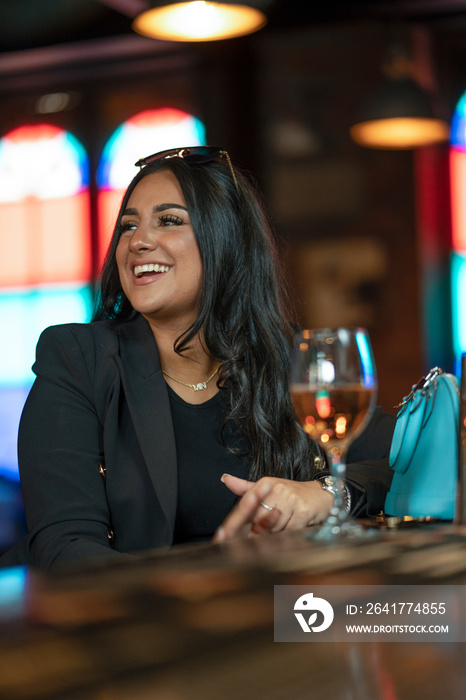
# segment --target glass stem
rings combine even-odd
[[[331,510],[331,515],[337,515],[340,520],[346,519],[346,508],[345,510],[343,496],[346,471],[346,454],[347,450],[341,448],[341,446],[336,446],[330,450],[331,470],[331,474],[335,481],[335,497],[334,504]]]

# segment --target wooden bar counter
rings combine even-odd
[[[274,585],[315,585],[466,584],[466,526],[430,524],[424,526],[379,530],[373,537],[343,544],[320,543],[307,538],[308,530],[254,538],[220,545],[202,544],[175,548],[167,552],[149,552],[116,562],[94,563],[48,575],[21,567],[0,570],[0,698],[7,700],[299,700],[440,700],[463,700],[466,694],[466,645],[462,643],[360,643],[274,643]]]

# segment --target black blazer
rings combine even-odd
[[[29,534],[17,548],[3,557],[1,564],[31,564],[48,568],[54,565],[101,555],[111,556],[171,545],[177,505],[177,477],[175,442],[168,395],[154,338],[148,323],[139,315],[132,321],[102,321],[89,324],[69,324],[47,328],[40,337],[33,369],[37,376],[24,408],[19,431],[19,463]],[[366,510],[379,510],[392,476],[387,464],[374,464],[370,467],[359,465],[348,475],[360,490]],[[362,453],[372,460],[385,456],[390,443],[392,426],[379,416],[375,423],[384,424],[386,435],[381,439],[380,425],[374,438],[362,443]]]

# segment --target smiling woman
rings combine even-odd
[[[29,537],[3,563],[28,563],[48,568],[96,556],[120,556],[151,548],[212,538],[216,541],[255,534],[307,527],[326,518],[334,496],[320,485],[322,456],[319,448],[299,426],[290,401],[288,383],[293,334],[269,225],[251,181],[235,169],[224,150],[204,146],[151,156],[125,192],[102,273],[99,305],[91,324],[72,324],[46,329],[39,341],[34,369],[37,377],[23,412],[19,436],[20,471],[29,527]],[[348,500],[355,515],[379,513],[392,476],[387,461],[394,420],[378,411],[366,432],[352,446],[358,463],[348,466]]]
[[[116,258],[122,290],[134,310],[142,314],[150,324],[156,338],[166,328],[171,335],[178,335],[191,325],[196,319],[202,283],[202,266],[199,252],[182,191],[176,177],[168,170],[153,173],[143,178],[134,189],[121,216],[119,224],[121,233],[116,250]]]

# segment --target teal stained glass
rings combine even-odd
[[[20,291],[5,290],[0,293],[0,318],[3,331],[3,341],[0,345],[0,386],[16,386],[30,383],[34,379],[30,368],[34,360],[36,343],[41,332],[46,326],[69,322],[83,322],[90,319],[92,306],[91,287],[74,285],[55,285],[50,287],[42,287]]]

